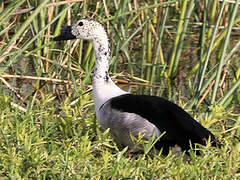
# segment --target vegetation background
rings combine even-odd
[[[240,66],[240,17],[239,0],[203,0],[199,1],[191,0],[154,0],[150,1],[128,0],[99,1],[95,0],[70,0],[66,1],[46,0],[6,0],[0,2],[0,114],[0,179],[24,179],[31,178],[48,179],[52,178],[57,179],[168,179],[240,179],[240,121],[239,114],[240,92],[239,86]],[[187,111],[198,121],[211,131],[223,145],[223,148],[199,147],[201,155],[197,157],[194,151],[190,151],[190,156],[186,158],[185,154],[176,155],[171,152],[167,157],[156,152],[150,155],[146,153],[128,156],[127,149],[119,149],[107,132],[101,132],[96,121],[91,90],[91,74],[94,63],[94,54],[91,43],[80,40],[54,43],[51,38],[60,33],[61,27],[75,22],[82,17],[94,18],[104,24],[109,35],[111,46],[111,63],[110,72],[115,82],[124,89],[136,94],[147,94],[158,95],[176,103]],[[149,143],[145,149],[150,149]]]

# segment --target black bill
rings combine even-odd
[[[76,39],[76,37],[72,34],[71,30],[72,32],[72,27],[71,26],[67,26],[61,29],[61,34],[58,36],[53,38],[55,39],[52,40],[56,41],[65,40]]]

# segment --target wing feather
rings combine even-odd
[[[212,143],[215,147],[217,143],[213,134],[196,121],[185,111],[177,105],[169,101],[162,98],[156,96],[138,95],[126,94],[111,99],[111,107],[120,111],[125,112],[134,113],[146,119],[152,123],[162,132],[167,132],[160,141],[158,146],[164,146],[165,143],[168,147],[176,144],[180,146],[182,149],[186,150],[190,148],[189,140],[193,144],[197,143],[204,145],[210,136]]]

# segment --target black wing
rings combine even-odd
[[[178,145],[184,150],[190,149],[190,145],[189,140],[192,144],[196,143],[204,145],[210,136],[213,146],[216,146],[218,143],[215,139],[214,135],[191,117],[190,115],[181,108],[175,104],[169,101],[162,98],[156,96],[138,95],[126,94],[111,99],[111,107],[119,110],[124,112],[135,113],[146,119],[152,123],[162,132],[166,132],[166,134],[158,141],[156,145],[160,147],[164,147],[167,152],[170,146]]]

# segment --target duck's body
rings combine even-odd
[[[107,34],[102,25],[96,21],[91,19],[81,19],[74,25],[63,28],[60,35],[53,40],[64,40],[80,38],[83,39],[92,40],[96,58],[94,70],[93,83],[93,92],[95,107],[97,118],[101,128],[105,130],[109,128],[112,135],[116,140],[116,141],[125,146],[134,147],[132,140],[131,135],[136,137],[140,134],[144,134],[144,140],[155,135],[158,137],[165,132],[165,133],[156,144],[156,148],[163,148],[163,152],[167,153],[170,147],[176,145],[180,146],[184,150],[190,149],[190,141],[192,143],[205,144],[206,140],[211,139],[213,145],[218,144],[213,135],[213,134],[206,129],[181,108],[175,104],[162,98],[154,96],[138,95],[133,95],[120,89],[111,79],[108,74],[110,53],[109,43]]]

